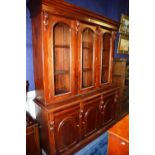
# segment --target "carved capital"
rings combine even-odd
[[[44,30],[45,32],[47,30],[48,22],[48,20],[49,16],[47,12],[44,12],[43,14],[43,18]]]
[[[101,31],[100,26],[97,26],[96,29],[96,33],[99,37],[101,35]]]
[[[76,29],[75,29],[77,33],[79,31],[79,27],[80,23],[77,19],[75,23],[76,25]]]

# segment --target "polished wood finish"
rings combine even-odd
[[[27,112],[26,117],[26,155],[39,155],[41,154],[40,149],[39,135],[38,124],[37,122],[33,120],[29,114]]]
[[[102,101],[100,109],[101,111],[100,115],[101,121],[100,119],[102,126],[105,126],[111,122],[115,119],[115,115],[116,115],[114,111],[115,111],[116,104],[114,104],[115,95],[114,93],[110,93],[110,94],[105,95],[103,99],[103,103]]]
[[[110,134],[114,134],[118,135],[118,136],[123,138],[126,142],[129,142],[129,115],[126,115],[126,116],[121,119],[121,120],[111,127],[108,131]]]
[[[63,23],[59,23],[55,25],[53,30],[54,32],[53,31],[54,38],[53,36],[54,41],[53,45],[54,47],[53,52],[54,70],[54,81],[55,95],[57,95],[70,92],[70,87],[71,89],[70,82],[70,65],[71,67],[70,61],[71,57],[70,59],[71,54],[70,47],[70,39],[71,39],[68,25],[62,24]]]
[[[108,155],[129,155],[129,115],[127,115],[117,123],[111,128],[108,131],[109,135],[108,140]]]
[[[116,122],[116,113],[117,101],[119,89],[112,84],[112,64],[113,60],[115,35],[119,25],[120,24],[100,15],[88,11],[62,1],[50,0],[43,0],[39,1],[31,0],[29,4],[32,20],[33,42],[34,75],[36,90],[36,97],[35,99],[37,115],[37,119],[40,124],[41,147],[46,153],[51,155],[60,154],[72,154],[108,129],[113,124]]]
[[[83,117],[82,121],[83,133],[83,138],[84,138],[95,132],[97,130],[98,124],[97,125],[98,121],[99,110],[99,106],[101,99],[100,95],[99,97],[94,98],[83,102],[82,105],[83,103]],[[93,119],[93,124],[92,122]]]
[[[110,50],[111,38],[111,34],[109,33],[104,33],[102,37],[102,41],[103,45],[101,46],[103,46],[102,51],[102,70],[101,79],[101,83],[104,83],[109,82],[109,62],[110,58],[109,60],[110,54]]]
[[[78,36],[78,47],[82,47],[83,48],[79,48],[79,53],[78,51],[79,57],[80,62],[78,66],[79,68],[79,93],[82,92],[86,92],[89,90],[90,90],[94,89],[95,85],[95,62],[94,64],[96,54],[95,45],[95,36],[96,38],[95,31],[95,27],[93,26],[87,25],[89,24],[80,23],[79,27]]]
[[[84,96],[79,97],[79,96],[75,99],[70,99],[66,101],[59,102],[48,107],[44,107],[39,101],[35,100],[36,104],[36,110],[38,114],[36,119],[39,120],[41,126],[40,130],[41,136],[41,144],[44,151],[48,154],[65,154],[69,153],[72,154],[77,151],[82,147],[95,138],[103,133],[109,127],[116,122],[115,115],[115,110],[114,108],[117,104],[117,88],[114,87],[113,89],[106,91],[101,90],[97,92]]]
[[[79,8],[72,14],[68,13],[74,8],[75,9],[77,8],[71,4],[71,8],[62,12],[62,9],[66,9],[68,7],[68,3],[62,2],[56,3],[56,1],[47,1],[43,1],[34,3],[36,1],[30,1],[31,14],[32,18],[33,49],[34,69],[34,74],[36,93],[36,98],[41,101],[46,106],[54,103],[62,99],[63,100],[72,97],[77,94],[85,93],[91,90],[99,88],[111,83],[112,75],[112,62],[113,58],[115,33],[118,28],[118,23],[101,16],[92,13],[92,15],[85,10]],[[95,21],[93,20],[96,15]],[[76,83],[71,81],[77,81]],[[102,25],[104,22],[105,26]],[[64,5],[62,8],[62,4]],[[75,14],[73,18],[73,14]]]
[[[78,143],[79,139],[79,108],[80,107],[76,106],[56,113],[54,114],[55,120],[55,137],[57,152],[59,153],[63,152],[67,150],[71,147]]]
[[[115,58],[114,61],[113,66],[114,64],[113,69],[113,83],[117,85],[119,87],[120,87],[119,96],[118,117],[117,115],[118,119],[119,119],[125,115],[129,112],[129,64],[127,60],[128,59],[122,59],[124,58],[118,59],[120,58]]]

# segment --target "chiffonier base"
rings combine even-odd
[[[61,102],[54,104],[49,107],[43,106],[39,101],[35,100],[36,114],[37,119],[40,124],[40,128],[41,148],[45,151],[47,155],[64,155],[68,154],[69,155],[73,154],[83,147],[102,134],[110,127],[116,122],[117,101],[118,93],[118,88],[113,88],[113,89],[106,91],[96,93],[89,95],[76,98],[75,100],[73,99],[67,101]]]

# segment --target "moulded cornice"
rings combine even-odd
[[[115,30],[113,31],[118,31],[118,30],[120,23],[112,20],[104,16],[91,11],[89,11],[80,7],[74,5],[63,1],[53,0],[44,0],[36,1],[34,0],[32,4],[30,0],[30,6],[31,14],[33,14],[33,10],[35,10],[35,13],[37,8],[38,10],[39,11],[46,11],[54,15],[62,16],[73,19],[81,21],[87,23],[95,25],[98,25],[104,28],[104,27],[110,29]]]

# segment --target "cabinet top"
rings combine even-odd
[[[30,2],[28,4],[29,10],[30,8],[31,15],[32,17],[39,13],[39,12],[44,11],[48,12],[54,15],[64,16],[65,17],[76,20],[84,22],[91,24],[97,25],[106,28],[111,29],[117,31],[119,27],[120,23],[112,20],[102,15],[87,10],[69,3],[63,1],[53,0],[30,0]]]
[[[127,115],[117,123],[111,128],[110,128],[108,132],[113,135],[115,135],[115,136],[120,138],[126,141],[127,142],[129,142],[129,115]]]
[[[56,111],[62,108],[67,108],[65,107],[73,106],[79,104],[79,103],[89,99],[93,99],[92,98],[102,95],[113,94],[117,93],[115,92],[118,91],[119,87],[113,86],[112,85],[110,86],[109,87],[96,90],[90,92],[86,94],[83,94],[77,95],[72,98],[67,99],[65,100],[61,100],[55,103],[45,107],[45,106],[42,105],[41,101],[37,100],[37,98],[34,99],[35,104],[36,103],[46,111],[50,111],[51,112]]]

